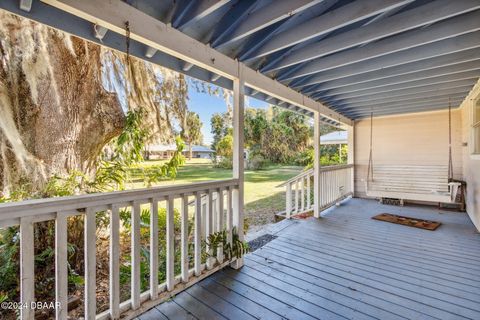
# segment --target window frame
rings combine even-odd
[[[480,142],[476,140],[479,139],[480,141],[480,135],[475,136],[475,131],[478,130],[480,131],[480,115],[476,115],[478,111],[480,114],[480,108],[477,109],[477,104],[480,104],[480,92],[476,97],[472,99],[471,108],[471,119],[470,123],[471,139],[471,147],[470,154],[473,159],[479,159],[480,161],[480,150],[475,150],[476,145],[480,143]],[[475,120],[478,117],[479,120],[476,123]]]

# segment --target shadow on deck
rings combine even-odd
[[[480,319],[480,236],[465,213],[439,211],[430,207],[398,207],[379,204],[370,200],[352,199],[333,209],[324,218],[300,221],[288,220],[275,232],[278,237],[261,248],[245,257],[245,266],[240,270],[225,269],[202,281],[168,301],[144,313],[139,319],[347,319]],[[374,215],[384,212],[443,222],[442,226],[434,232],[369,219]]]

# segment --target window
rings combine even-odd
[[[480,94],[477,98],[473,100],[473,106],[472,104],[473,109],[472,120],[473,118],[472,125],[472,130],[473,138],[472,136],[473,149],[472,147],[473,154],[480,154]]]

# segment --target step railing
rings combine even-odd
[[[353,165],[338,165],[321,167],[319,171],[320,189],[319,209],[323,210],[335,204],[345,198],[353,194],[352,176],[353,172]],[[278,187],[285,186],[286,194],[286,207],[285,214],[286,218],[314,210],[314,185],[313,181],[314,177],[314,169],[309,169],[279,185]]]
[[[84,301],[85,319],[115,319],[134,316],[169,298],[231,262],[225,261],[220,247],[217,251],[217,256],[202,262],[202,243],[209,234],[227,229],[228,241],[232,241],[233,222],[238,221],[238,201],[234,201],[239,187],[237,179],[182,185],[166,186],[144,189],[24,201],[0,204],[0,228],[19,226],[20,244],[20,303],[27,307],[21,309],[20,319],[33,319],[35,310],[29,307],[34,301],[41,301],[42,297],[35,297],[34,227],[36,223],[47,221],[55,221],[55,283],[56,319],[68,319],[68,301],[67,218],[74,216],[84,216],[84,254],[85,258]],[[159,263],[158,254],[150,254],[149,271],[149,289],[143,293],[140,288],[141,230],[140,212],[147,209],[152,213],[157,212],[160,205],[166,207],[166,281],[160,284],[158,280]],[[97,315],[96,278],[96,264],[97,216],[100,212],[109,216],[109,309]],[[120,221],[120,210],[127,208],[131,213],[131,272],[130,299],[120,303],[120,235],[122,228]],[[180,248],[181,254],[181,273],[176,276],[174,270],[175,256],[174,209],[179,209],[181,222]],[[159,253],[158,228],[158,214],[150,214],[149,233],[149,251]],[[194,198],[193,229],[193,268],[190,268],[189,253],[189,201]]]

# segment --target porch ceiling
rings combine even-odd
[[[448,107],[449,99],[455,108],[466,96],[480,75],[480,0],[364,0],[360,1],[342,0],[275,0],[164,1],[138,0],[125,0],[131,5],[166,23],[228,56],[239,60],[248,66],[326,105],[332,109],[352,119],[365,117],[372,111],[377,115],[404,113],[432,110]],[[189,70],[193,66],[185,63],[182,70]],[[247,94],[258,96],[259,92],[251,90]]]
[[[370,114],[381,115],[433,110],[448,107],[449,99],[454,107],[465,98],[480,76],[480,0],[302,0],[209,0],[189,1],[123,0],[128,4],[159,21],[172,27],[227,56],[238,60],[250,68],[289,87],[351,119],[358,119]],[[86,21],[36,0],[29,14],[19,9],[19,4],[32,1],[5,0],[0,3],[0,7],[27,16],[90,40],[118,49],[123,47],[122,36],[113,32],[93,34],[93,27]],[[227,88],[231,88],[231,80],[134,41],[131,53],[147,60]],[[309,111],[248,87],[245,94],[311,115]],[[335,124],[334,117],[322,119]],[[63,1],[42,0],[48,3]]]

